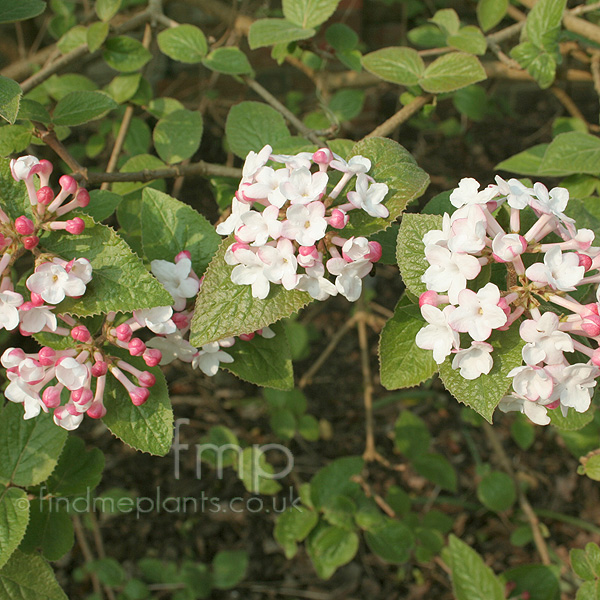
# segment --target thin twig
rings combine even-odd
[[[364,492],[367,497],[372,497],[378,505],[389,517],[394,518],[396,517],[396,513],[386,501],[379,495],[374,492],[369,484],[359,475],[354,475],[351,479],[356,482],[362,487]]]
[[[588,130],[595,131],[595,132],[600,131],[600,126],[594,124],[588,123],[584,116],[575,103],[565,91],[557,86],[555,85],[550,88],[555,97],[559,100],[571,116],[584,122]]]
[[[358,318],[357,324],[359,343],[361,358],[361,367],[363,379],[363,395],[365,411],[366,442],[363,457],[366,461],[371,461],[375,460],[377,453],[375,448],[374,433],[373,404],[373,386],[368,343],[366,321],[362,318]],[[364,306],[362,297],[361,295],[358,315],[361,314],[362,307]]]
[[[426,95],[416,97],[408,104],[401,109],[395,114],[364,137],[363,139],[380,136],[384,137],[390,134],[399,126],[406,121],[418,111],[434,97],[429,94],[424,94]]]
[[[90,563],[94,560],[94,556],[86,539],[79,515],[72,515],[75,536],[80,547],[86,563]],[[99,598],[103,598],[102,590],[99,579],[96,573],[92,571],[89,573],[94,592]]]
[[[97,554],[100,559],[106,558],[106,555],[99,525],[96,516],[92,510],[88,514],[92,527],[92,533]],[[103,587],[108,599],[109,600],[115,600],[115,596],[111,587],[105,583]]]
[[[58,139],[54,131],[48,131],[43,124],[34,121],[34,125],[36,129],[36,135],[58,155],[61,159],[65,161],[74,174],[72,176],[87,179],[87,169],[81,165],[79,163],[69,152],[65,146]]]

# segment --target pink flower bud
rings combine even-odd
[[[91,341],[91,335],[88,329],[84,326],[80,325],[75,327],[71,331],[71,337],[75,340],[84,343]]]
[[[74,218],[74,219],[66,221],[66,231],[74,235],[78,235],[82,233],[85,229],[85,222],[79,217]]]
[[[125,323],[118,326],[115,330],[116,336],[119,341],[125,342],[129,342],[133,333],[131,327]]]
[[[436,307],[439,305],[439,298],[438,293],[432,290],[430,290],[421,294],[419,298],[419,307],[422,307],[424,305],[430,305]]]
[[[79,188],[76,195],[76,199],[78,206],[83,208],[89,205],[90,200],[90,196],[88,191],[84,188]]]
[[[588,335],[592,337],[597,337],[600,333],[600,316],[592,314],[583,318],[581,326],[584,332]]]
[[[42,366],[50,366],[55,364],[56,358],[56,351],[49,347],[42,347],[38,352],[38,360]]]
[[[303,256],[311,256],[315,258],[319,257],[318,256],[318,252],[315,245],[311,245],[313,246],[300,246],[298,250],[300,255]]]
[[[50,204],[54,198],[54,194],[52,189],[48,186],[44,186],[39,189],[36,193],[37,198],[39,204],[45,206]]]
[[[19,311],[23,311],[25,312],[30,310],[36,306],[32,303],[34,302],[26,301],[18,307]]]
[[[503,310],[507,317],[509,317],[511,313],[511,310],[509,305],[505,298],[500,298],[500,299],[497,305]]]
[[[42,400],[45,405],[49,408],[55,408],[61,405],[61,393],[62,387],[54,386],[48,386],[44,391],[42,395]]]
[[[88,409],[86,413],[90,418],[97,419],[101,419],[106,415],[107,411],[102,402],[100,401],[94,401]]]
[[[73,416],[78,416],[80,413],[74,403],[68,402],[64,407],[69,414]]]
[[[41,159],[39,163],[37,172],[39,173],[46,178],[49,177],[53,170],[53,164],[49,161],[45,159]]]
[[[348,217],[346,213],[340,209],[334,208],[331,213],[331,215],[328,220],[329,225],[337,229],[343,229],[348,222]]]
[[[68,193],[71,194],[76,191],[78,186],[76,180],[72,177],[68,175],[64,175],[60,177],[59,182],[60,187]]]
[[[174,260],[175,263],[177,263],[181,260],[185,258],[192,260],[191,259],[191,254],[189,251],[185,250],[177,254]]]
[[[24,237],[22,240],[23,245],[25,249],[30,250],[34,248],[38,245],[39,241],[39,237],[35,236],[27,236],[29,237]]]
[[[253,332],[248,334],[243,334],[239,335],[239,339],[243,341],[248,341],[252,340],[255,336],[255,333]]]
[[[147,348],[143,354],[143,359],[148,367],[153,367],[158,365],[162,359],[162,353],[157,349],[151,349]]]
[[[189,326],[190,322],[189,315],[181,313],[176,313],[172,316],[172,320],[175,324],[178,329],[185,329]]]
[[[599,310],[598,303],[591,303],[586,305],[585,304],[585,308],[593,314],[599,315]]]
[[[314,153],[312,157],[313,161],[318,164],[323,164],[328,165],[333,159],[333,153],[327,148],[321,148]]]
[[[590,269],[592,265],[592,258],[584,254],[578,253],[579,252],[576,253],[579,259],[579,266],[584,266],[585,270],[586,271],[591,270]]]
[[[143,354],[146,349],[144,342],[139,338],[134,338],[129,341],[128,347],[129,351],[132,356],[139,356]]]
[[[89,403],[93,399],[93,395],[92,391],[88,388],[80,388],[80,389],[72,391],[70,397],[73,402],[83,405]]]
[[[139,387],[134,387],[129,394],[133,404],[136,406],[139,406],[143,404],[148,400],[150,393],[151,392],[147,389]]]
[[[597,348],[593,353],[591,358],[591,362],[596,366],[600,366],[600,348]]]
[[[156,381],[155,376],[151,373],[147,371],[143,371],[138,374],[137,378],[140,385],[145,388],[149,388],[155,385]]]
[[[106,374],[108,370],[108,364],[102,360],[98,360],[91,368],[91,374],[95,377],[99,377]]]
[[[369,241],[368,244],[370,249],[370,253],[365,256],[370,262],[374,263],[380,260],[382,255],[382,249],[381,244],[375,241]]]
[[[42,297],[38,294],[33,292],[31,292],[31,301],[34,306],[38,307],[43,305],[44,301]]]
[[[28,236],[32,234],[35,230],[34,223],[30,219],[25,216],[19,216],[15,221],[15,229],[18,234]]]
[[[558,408],[560,405],[560,399],[558,400],[556,400],[544,406],[548,409],[552,410]]]

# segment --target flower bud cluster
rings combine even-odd
[[[271,284],[281,285],[288,290],[296,289],[308,292],[315,299],[322,300],[340,293],[351,301],[357,300],[362,290],[362,280],[381,256],[381,246],[362,237],[344,237],[339,233],[348,225],[348,211],[359,209],[374,217],[386,218],[390,213],[382,203],[388,191],[387,184],[377,183],[367,174],[371,167],[370,159],[356,155],[347,162],[325,147],[314,153],[302,152],[295,155],[274,155],[268,144],[258,153],[250,152],[243,167],[243,177],[233,200],[230,216],[216,227],[220,235],[234,234],[236,241],[226,250],[225,261],[234,267],[231,276],[232,283],[251,286],[253,298],[265,299],[269,293]],[[334,205],[339,196],[355,176],[355,190],[346,194],[347,203]],[[268,160],[280,165],[278,169],[267,165]],[[329,183],[333,186],[328,194],[327,189]]]
[[[488,341],[493,331],[517,327],[524,344],[522,351],[523,365],[509,371],[513,391],[500,402],[499,408],[504,411],[517,410],[526,414],[533,422],[544,425],[550,422],[548,411],[559,407],[565,417],[569,408],[584,413],[590,406],[593,389],[600,374],[600,293],[597,288],[592,302],[582,303],[570,294],[583,286],[600,283],[600,247],[593,247],[594,233],[588,229],[578,229],[574,220],[564,214],[570,197],[567,188],[555,187],[549,191],[542,183],[536,183],[530,189],[516,179],[504,180],[497,175],[496,183],[480,190],[480,184],[473,178],[464,178],[450,196],[450,201],[457,210],[450,215],[444,213],[442,229],[427,232],[423,239],[428,267],[421,279],[428,289],[419,299],[422,315],[428,324],[417,333],[416,343],[419,348],[432,350],[434,359],[439,364],[453,354],[452,367],[459,370],[463,378],[472,380],[492,370],[494,347]],[[478,289],[471,289],[483,266],[495,263],[507,265],[506,284],[501,290],[495,283],[487,283]],[[537,219],[530,227],[521,231],[522,210],[532,210]],[[597,273],[586,276],[590,270]],[[555,310],[546,309],[553,304]]]

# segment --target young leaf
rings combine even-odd
[[[486,32],[496,26],[504,17],[508,8],[509,0],[479,0],[477,7],[477,19],[482,29]]]
[[[130,73],[118,75],[106,86],[105,90],[117,103],[121,104],[132,98],[135,94],[140,84],[142,77],[141,73]]]
[[[37,16],[44,12],[46,8],[46,3],[41,0],[0,0],[0,24],[9,23],[26,20]]]
[[[486,79],[486,74],[479,60],[474,55],[458,52],[454,52],[439,57],[427,67],[419,84],[425,91],[436,94],[450,92]]]
[[[204,66],[216,72],[232,75],[253,75],[253,70],[245,54],[238,47],[222,47],[214,50],[202,61]]]
[[[402,564],[408,560],[414,545],[414,537],[411,531],[406,525],[401,522],[388,518],[382,526],[365,532],[365,540],[371,551],[375,553],[386,562],[394,564]]]
[[[17,82],[9,78],[0,75],[0,116],[12,125],[15,121],[19,112],[19,106],[22,94],[22,90]]]
[[[271,107],[263,103],[251,101],[244,101],[232,107],[227,117],[225,131],[230,149],[239,157],[245,158],[250,151],[259,151],[267,144],[273,146],[279,141],[290,137],[289,131],[281,114]]]
[[[378,77],[386,81],[407,86],[412,86],[417,84],[425,72],[425,65],[422,59],[415,49],[405,47],[390,47],[374,51],[363,56],[362,61],[363,67]]]
[[[117,36],[107,40],[104,45],[105,49],[103,55],[104,59],[109,66],[114,69],[121,72],[132,72],[140,69],[152,58],[152,54],[136,39],[126,36]]]
[[[337,569],[351,561],[356,554],[359,544],[358,535],[353,531],[349,531],[343,528],[322,523],[309,534],[307,545],[307,552],[319,577],[323,579],[329,579]]]
[[[113,18],[119,10],[121,5],[122,0],[96,0],[95,5],[95,10],[97,15],[100,20],[106,22]]]
[[[52,121],[51,117],[49,113],[43,105],[33,100],[25,98],[21,100],[21,101],[17,118],[26,120],[37,121],[47,125]]]
[[[318,523],[318,513],[303,506],[299,507],[292,506],[280,515],[277,520],[274,532],[275,539],[284,550],[285,555],[288,560],[294,557],[297,552],[297,543],[304,540]]]
[[[55,125],[73,126],[80,125],[100,118],[118,106],[115,102],[109,95],[102,92],[96,91],[75,91],[69,93],[59,100],[54,110],[52,119]]]
[[[398,305],[395,310],[392,318],[387,321],[381,333],[379,352],[381,368],[381,383],[386,389],[391,390],[415,386],[429,378],[438,370],[431,352],[417,347],[415,343],[416,334],[425,324],[417,305],[402,306]]]
[[[81,299],[67,298],[60,304],[61,311],[79,316],[89,316],[110,311],[127,312],[137,309],[173,304],[171,296],[146,269],[141,261],[121,238],[109,227],[95,223],[90,217],[82,216],[87,226],[82,234],[76,236],[63,232],[53,232],[42,240],[45,248],[68,260],[84,257],[89,260],[93,268],[92,279],[88,285],[85,295]],[[135,280],[135,286],[130,285]]]
[[[67,431],[54,424],[51,415],[42,412],[34,418],[27,420],[23,420],[23,406],[9,401],[0,412],[0,453],[3,458],[0,464],[0,484],[4,485],[11,484],[19,486],[30,486],[39,484],[47,478],[54,469],[67,437]]]
[[[157,259],[162,260],[173,261],[176,255],[184,250],[190,251],[193,268],[199,276],[203,273],[217,250],[221,239],[209,221],[190,206],[173,198],[166,194],[152,188],[144,188],[142,196],[142,241],[146,258],[150,261]]]
[[[399,216],[410,201],[422,195],[429,183],[429,175],[419,167],[410,153],[401,145],[390,139],[374,137],[359,142],[352,148],[352,155],[361,155],[370,159],[372,166],[369,174],[379,183],[386,183],[389,189],[384,202],[390,213],[386,219],[372,217],[362,210],[358,210],[350,212],[350,221],[345,231],[356,236],[368,236],[389,226]]]
[[[29,502],[25,490],[14,487],[8,487],[0,486],[0,568],[5,564],[18,546],[25,533],[29,519]]]
[[[295,290],[287,291],[280,285],[273,285],[267,298],[263,300],[252,297],[250,286],[234,284],[231,280],[232,267],[226,264],[224,260],[225,251],[236,240],[231,236],[221,243],[206,272],[202,287],[197,297],[195,310],[191,328],[190,343],[196,347],[231,336],[254,332],[296,312],[312,300],[307,293]]]
[[[206,56],[208,49],[208,45],[203,32],[196,26],[189,24],[184,24],[173,28],[169,28],[164,30],[158,34],[157,39],[160,50],[166,55],[174,60],[189,64],[199,63]]]
[[[8,562],[0,571],[0,588],[5,594],[2,600],[68,600],[55,578],[52,569],[43,558],[35,554],[26,554],[17,549]]]
[[[472,54],[481,55],[485,54],[487,47],[487,43],[485,38],[481,31],[476,26],[466,26],[462,28],[454,35],[449,36],[447,40],[448,45],[459,50]]]
[[[173,164],[192,157],[199,147],[203,131],[203,121],[200,112],[184,109],[172,112],[158,121],[153,132],[153,138],[156,149],[160,157],[168,164]]]
[[[296,25],[285,19],[280,19],[271,18],[267,19],[259,19],[251,24],[248,36],[248,41],[251,51],[257,48],[279,44],[286,44],[295,41],[312,37],[317,31],[312,28],[303,28]]]
[[[317,27],[329,19],[335,11],[340,0],[283,0],[282,4],[284,17],[289,21],[300,27],[307,28]]]
[[[557,35],[561,22],[566,4],[566,0],[539,0],[531,10],[527,17],[525,29],[529,39],[532,43],[541,48],[547,48],[549,36]]]

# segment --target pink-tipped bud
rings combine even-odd
[[[439,297],[438,293],[432,290],[430,290],[421,294],[419,298],[419,307],[422,307],[424,305],[430,305],[436,307],[439,305]]]
[[[559,407],[560,405],[560,399],[558,399],[544,406],[548,409],[553,410]]]
[[[133,404],[136,406],[139,406],[143,404],[148,400],[150,393],[149,389],[138,387],[134,387],[129,394]]]
[[[597,315],[599,314],[599,308],[598,303],[592,303],[585,305],[585,308],[591,313]]]
[[[249,249],[249,245],[243,242],[239,241],[231,245],[231,251],[234,255],[238,250],[243,249]]]
[[[189,315],[181,313],[176,313],[172,316],[172,320],[178,329],[185,329],[190,326],[190,322]]]
[[[177,263],[181,260],[185,258],[192,260],[191,259],[191,252],[187,250],[185,250],[178,253],[175,257],[174,262]]]
[[[43,305],[44,301],[42,297],[38,294],[33,292],[31,292],[31,302],[32,302],[34,306],[38,307]]]
[[[90,341],[92,337],[88,329],[84,326],[80,325],[75,327],[71,330],[71,337],[75,340],[84,343],[86,343]]]
[[[45,159],[41,159],[39,164],[38,167],[38,173],[39,173],[48,178],[53,171],[53,164],[49,161]]]
[[[158,366],[162,359],[162,353],[157,349],[153,349],[147,348],[144,352],[142,357],[145,362],[147,366],[151,367]]]
[[[102,402],[100,401],[94,401],[85,413],[91,418],[96,419],[101,419],[106,415],[107,411]]]
[[[80,388],[80,389],[72,391],[70,397],[73,402],[83,405],[89,403],[93,399],[93,395],[92,391],[88,388]]]
[[[133,333],[131,327],[126,323],[120,325],[115,329],[115,333],[118,340],[124,342],[129,342],[131,339]]]
[[[243,341],[248,341],[252,340],[255,336],[255,333],[253,332],[248,334],[243,334],[239,335],[239,339]]]
[[[596,337],[600,335],[600,316],[592,314],[583,318],[581,326],[584,332],[588,335],[592,337]]]
[[[42,395],[42,400],[45,405],[49,408],[55,408],[61,405],[61,388],[50,386],[45,389]]]
[[[34,222],[25,216],[19,216],[15,221],[15,229],[18,234],[26,236],[30,236],[35,230]]]
[[[68,193],[73,194],[77,189],[78,185],[75,179],[68,175],[64,175],[59,178],[59,183],[60,187]]]
[[[26,301],[21,304],[18,308],[19,311],[26,312],[30,310],[35,307],[33,303],[34,302]]]
[[[80,413],[75,404],[71,402],[68,402],[64,407],[69,414],[73,416],[77,416],[81,414]]]
[[[311,256],[315,258],[319,257],[318,256],[318,252],[317,249],[315,245],[311,245],[313,246],[300,246],[298,250],[300,255],[303,256]]]
[[[38,352],[38,360],[42,366],[50,366],[55,364],[56,358],[56,351],[49,347],[42,347]]]
[[[144,342],[139,338],[134,338],[129,341],[128,346],[129,351],[132,356],[141,356],[146,349]]]
[[[600,367],[600,348],[597,348],[593,353],[591,358],[591,362],[596,366]]]
[[[44,206],[49,205],[54,199],[54,194],[52,189],[48,186],[44,186],[39,189],[36,193],[37,199],[38,199],[38,203]]]
[[[99,377],[106,374],[108,370],[108,365],[105,361],[99,360],[91,367],[91,373],[93,377]]]
[[[500,299],[497,305],[503,310],[507,317],[509,317],[511,313],[511,310],[509,305],[505,298],[500,298]]]
[[[82,233],[85,229],[85,222],[80,217],[76,217],[76,218],[66,221],[66,231],[71,234],[78,235]]]
[[[348,222],[348,215],[343,211],[339,209],[335,208],[332,211],[328,221],[329,225],[337,229],[343,229]]]
[[[489,201],[486,206],[490,213],[494,212],[498,206],[500,204],[496,201]]]
[[[24,237],[22,240],[23,245],[25,249],[30,250],[34,248],[38,245],[39,241],[39,237],[35,236],[27,236],[29,237]]]
[[[151,373],[147,371],[142,371],[137,377],[140,386],[145,388],[149,388],[155,385],[156,381],[155,376]]]
[[[369,241],[368,243],[370,250],[369,254],[365,256],[370,262],[374,263],[380,260],[382,255],[382,248],[381,244],[375,241]]]
[[[313,161],[318,164],[323,164],[328,165],[333,159],[333,153],[327,148],[321,148],[314,153],[312,157]]]
[[[80,188],[76,194],[76,200],[79,207],[83,208],[88,206],[90,201],[90,196],[88,191],[84,188]]]
[[[579,260],[579,266],[584,266],[585,271],[589,271],[592,266],[592,258],[584,254],[576,252],[577,255]]]

